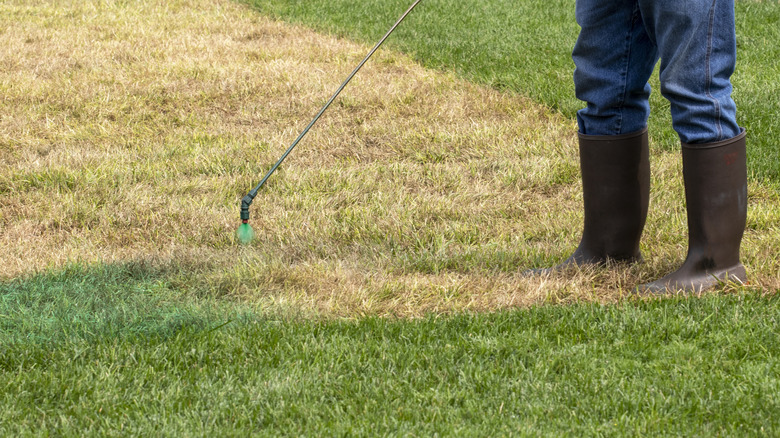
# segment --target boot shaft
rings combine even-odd
[[[706,269],[721,266],[731,266],[739,263],[739,249],[746,225],[747,211],[747,183],[745,130],[735,138],[719,142],[699,145],[682,144],[683,173],[688,216],[689,246],[689,258],[700,259],[701,268]]]
[[[617,259],[637,259],[639,255],[639,241],[646,221],[649,199],[650,173],[647,129],[630,134],[615,136],[593,136],[579,134],[579,145],[584,207],[584,227],[581,248],[589,250],[594,256]]]

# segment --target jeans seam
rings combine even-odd
[[[621,99],[619,103],[619,108],[620,108],[618,120],[618,128],[616,134],[620,134],[622,131],[622,125],[624,117],[623,113],[627,96],[626,96],[628,88],[628,71],[630,66],[631,52],[631,41],[639,9],[638,3],[635,3],[634,10],[631,16],[631,21],[626,35],[624,55],[625,53],[625,60],[624,67],[621,73],[623,90],[621,94]]]
[[[705,93],[708,98],[713,102],[715,114],[715,122],[718,132],[718,140],[723,140],[723,130],[721,122],[721,111],[720,104],[717,99],[715,99],[711,92],[712,75],[711,62],[711,58],[713,42],[713,38],[716,4],[717,0],[713,0],[710,11],[708,33],[705,65],[706,71],[706,86]]]

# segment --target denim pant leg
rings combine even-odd
[[[578,112],[579,133],[590,135],[616,135],[632,133],[645,128],[650,111],[648,99],[651,91],[648,81],[658,57],[656,46],[646,31],[637,0],[576,0],[576,18],[581,30],[572,54],[576,67],[574,74],[575,92],[578,98],[587,103],[587,107]]]
[[[647,81],[660,55],[661,61],[660,76],[662,94],[670,101],[674,127],[683,143],[693,144],[713,142],[731,138],[741,133],[736,121],[736,107],[732,99],[730,78],[736,64],[736,44],[733,0],[580,0],[576,2],[576,18],[582,29],[572,55],[577,68],[574,75],[576,96],[587,103],[587,107],[577,113],[581,134],[612,135],[634,132],[645,127],[649,111],[648,97],[651,90]]]
[[[662,95],[670,101],[674,127],[683,143],[696,144],[715,142],[732,138],[741,133],[736,120],[736,106],[731,97],[732,87],[730,78],[734,71],[736,62],[736,45],[734,0],[638,0],[647,32],[657,46],[661,60],[660,75]]]

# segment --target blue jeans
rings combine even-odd
[[[670,102],[674,128],[683,143],[698,144],[725,140],[736,136],[741,132],[736,120],[736,106],[731,97],[732,87],[730,81],[736,62],[736,42],[734,12],[734,0],[576,0],[576,19],[582,29],[572,54],[576,67],[574,75],[576,96],[588,105],[577,113],[580,132],[587,135],[616,135],[636,132],[646,127],[650,109],[648,100],[651,90],[648,80],[657,61],[661,59],[660,70],[661,93]]]

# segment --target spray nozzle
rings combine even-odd
[[[241,214],[240,216],[242,223],[239,227],[236,235],[239,241],[243,244],[247,244],[251,242],[254,237],[254,232],[252,228],[249,224],[249,208],[257,192],[253,193],[251,192],[242,199],[241,208]]]
[[[249,208],[255,196],[251,192],[242,199],[241,206],[241,212],[240,216],[241,220],[246,224],[249,219]]]

